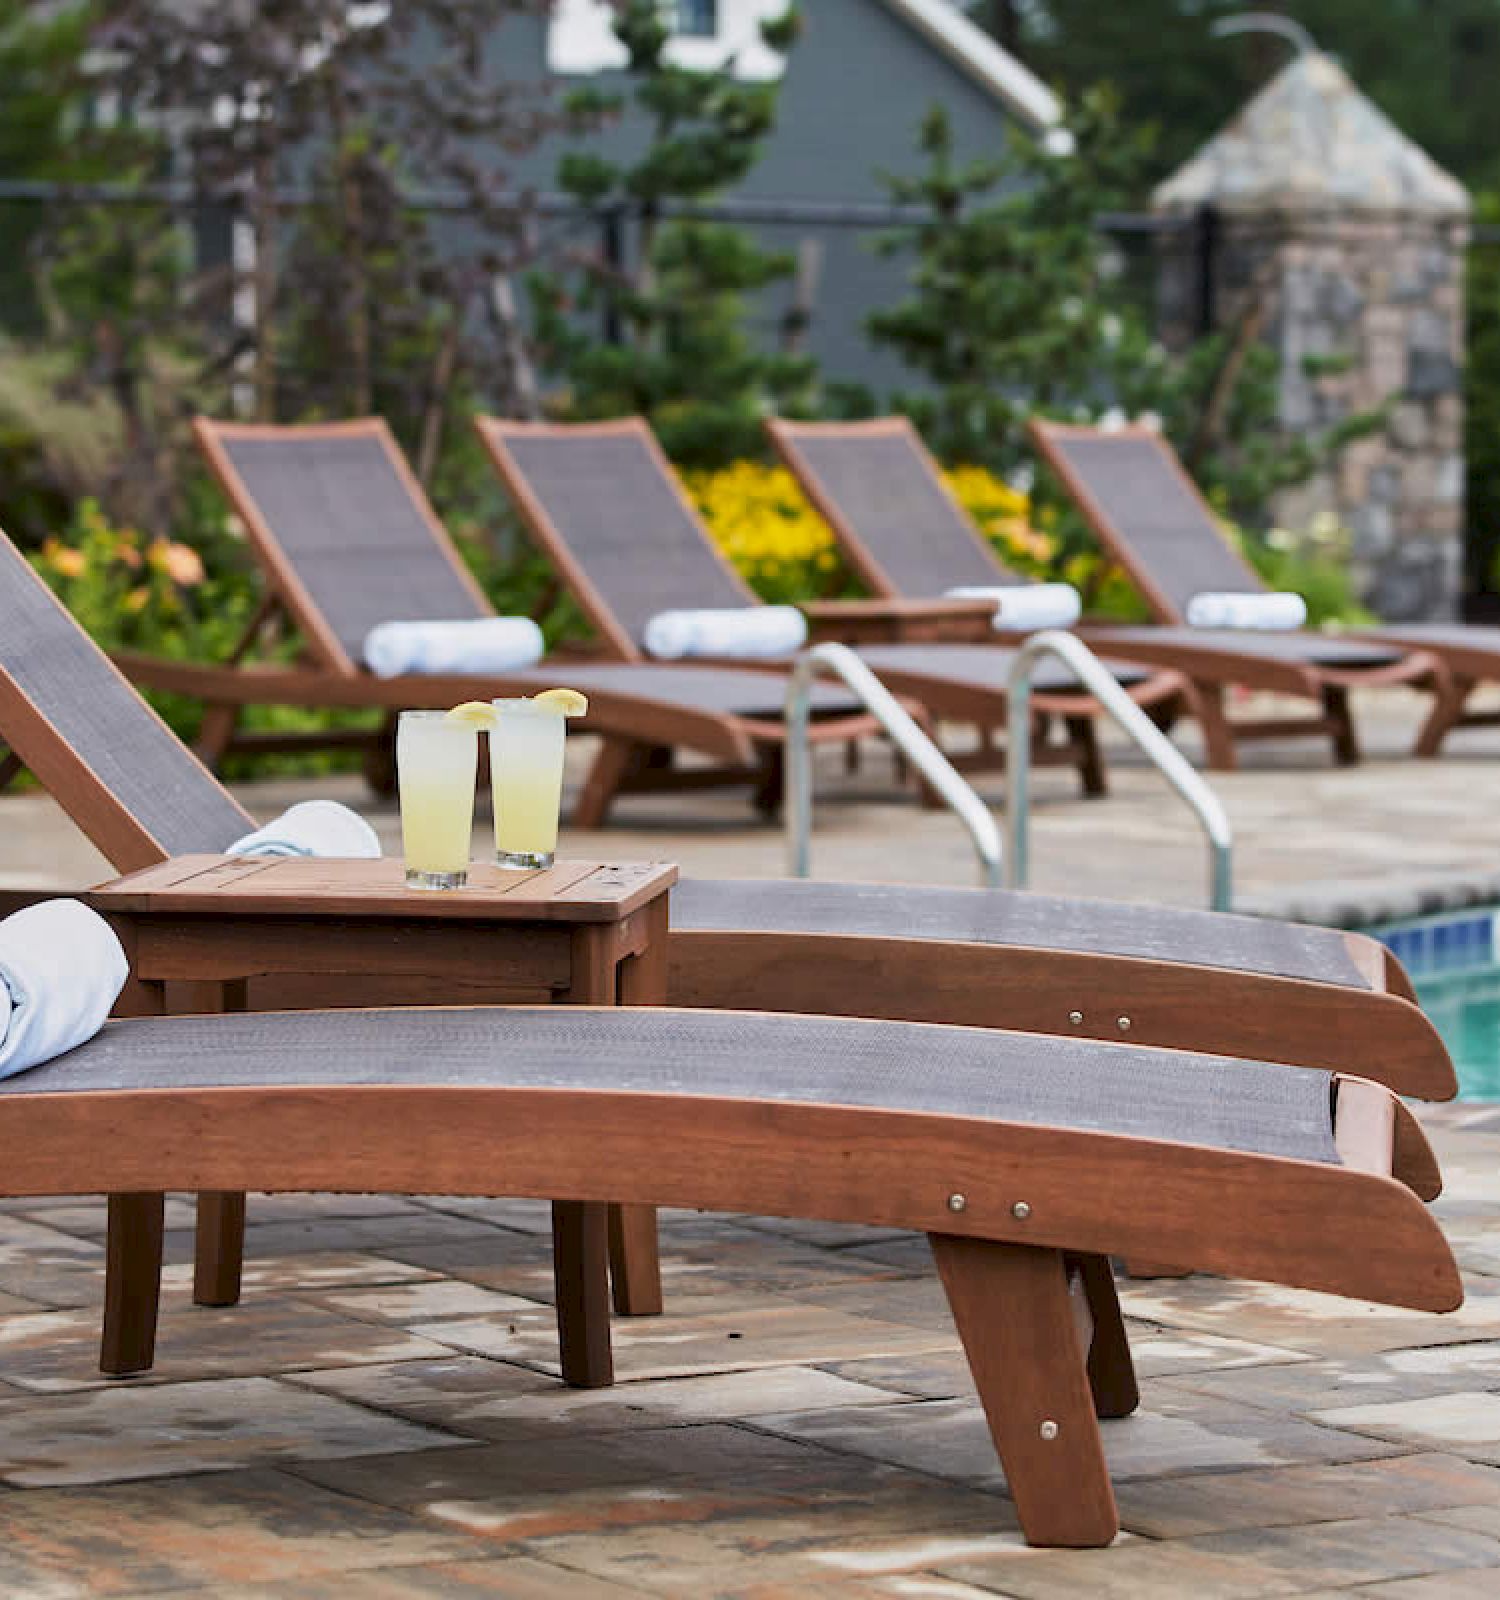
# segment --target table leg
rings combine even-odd
[[[610,1206],[609,1237],[614,1309],[623,1316],[659,1315],[664,1310],[656,1207],[637,1204],[618,1204]],[[668,962],[668,901],[662,896],[641,914],[648,919],[646,947],[619,966],[618,995],[621,1005],[662,1005],[666,1003]]]
[[[159,1192],[110,1194],[108,1201],[105,1304],[100,1354],[100,1370],[110,1376],[125,1376],[149,1370],[153,1364],[158,1312],[164,1224],[164,1195]]]
[[[558,1326],[564,1381],[583,1387],[601,1387],[613,1381],[609,1323],[610,1300],[611,1208],[602,1203],[570,1201],[553,1203],[553,1252]],[[563,1003],[583,1005],[615,1005],[618,1000],[618,967],[613,927],[586,925],[574,927],[571,944],[571,986],[561,998]]]
[[[246,1209],[244,1194],[230,1191],[203,1192],[197,1196],[193,1299],[197,1305],[222,1307],[236,1304],[240,1298]],[[175,1011],[194,1014],[240,1012],[247,1008],[247,984],[243,979],[223,982],[200,982],[173,984],[169,997]]]
[[[153,1363],[159,1305],[164,1199],[161,1193],[130,1192],[109,1195],[104,1309],[100,1351],[100,1370],[111,1376],[123,1376],[149,1370]],[[163,1013],[165,1000],[163,986],[137,979],[133,929],[126,919],[112,919],[133,971],[113,1011],[118,1016],[157,1016]]]

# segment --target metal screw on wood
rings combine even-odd
[[[1040,1424],[1039,1433],[1042,1440],[1049,1442],[1056,1440],[1060,1431],[1057,1422],[1051,1419],[1046,1419]]]
[[[1016,1201],[1011,1208],[1012,1216],[1018,1220],[1026,1220],[1031,1215],[1031,1208],[1026,1201]]]
[[[1117,1018],[1117,1027],[1122,1032],[1126,1032],[1130,1030],[1131,1026],[1131,1018],[1127,1015],[1122,1015]]]
[[[961,1193],[953,1193],[948,1198],[947,1204],[950,1211],[957,1213],[965,1210],[967,1205],[966,1196]]]
[[[1077,1009],[1069,1012],[1069,1019],[1070,1023],[1076,1026],[1081,1025],[1084,1019],[1083,1013]]]

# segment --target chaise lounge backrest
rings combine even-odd
[[[1026,581],[1007,571],[944,484],[939,469],[908,418],[895,416],[854,423],[809,424],[769,418],[765,426],[774,444],[823,518],[828,522],[862,581],[878,596],[916,598],[935,597],[957,587],[1015,584]]]
[[[287,426],[225,424],[199,417],[194,423],[198,442],[246,528],[278,595],[322,666],[345,676],[361,672],[363,641],[374,626],[392,620],[464,620],[492,615],[492,608],[451,542],[383,419],[374,418],[327,425]]]
[[[36,775],[120,871],[136,870],[177,854],[219,850],[254,825],[248,815],[148,705],[57,600],[11,541],[0,533],[0,739]]]
[[[716,549],[644,419],[570,425],[526,424],[480,415],[475,423],[496,467],[538,543],[613,653],[625,660],[642,660],[641,638],[648,620],[659,611],[681,608],[738,608],[759,603],[755,595]]]
[[[1157,431],[1136,425],[1110,431],[1033,419],[1028,425],[1032,439],[1109,554],[1125,568],[1160,622],[1183,623],[1191,598],[1205,592],[1258,592],[1266,588],[1259,576],[1225,539],[1210,508],[1169,444]]]

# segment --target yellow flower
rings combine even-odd
[[[154,540],[148,551],[148,559],[153,570],[164,574],[181,587],[192,587],[204,581],[205,571],[201,558],[195,550],[184,544],[163,539]]]
[[[146,606],[151,595],[147,587],[141,586],[131,590],[124,598],[122,604],[125,611],[130,614],[139,614]]]
[[[48,565],[61,576],[74,579],[82,577],[87,569],[87,558],[82,550],[64,545],[56,539],[49,539],[43,546],[43,556]]]

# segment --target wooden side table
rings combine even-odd
[[[810,601],[798,605],[808,621],[809,643],[836,642],[856,645],[948,642],[981,643],[993,641],[996,606],[993,600],[952,598],[912,599],[878,597],[867,599]]]
[[[126,948],[133,974],[121,1010],[138,1015],[232,1011],[266,1003],[310,1007],[392,1004],[555,1003],[590,1005],[661,1005],[666,999],[668,894],[679,874],[671,864],[563,861],[542,872],[511,872],[475,863],[465,889],[443,892],[408,890],[401,861],[240,858],[200,855],[175,858],[95,888],[82,898],[111,921]],[[557,1308],[564,1381],[589,1388],[613,1381],[608,1317],[611,1269],[617,1310],[646,1315],[662,1309],[653,1208],[557,1202],[553,1209]],[[162,1194],[110,1196],[109,1272],[101,1366],[115,1375],[147,1369],[153,1358],[163,1225]],[[229,1305],[238,1299],[243,1247],[244,1195],[200,1194],[193,1296],[200,1304]]]

